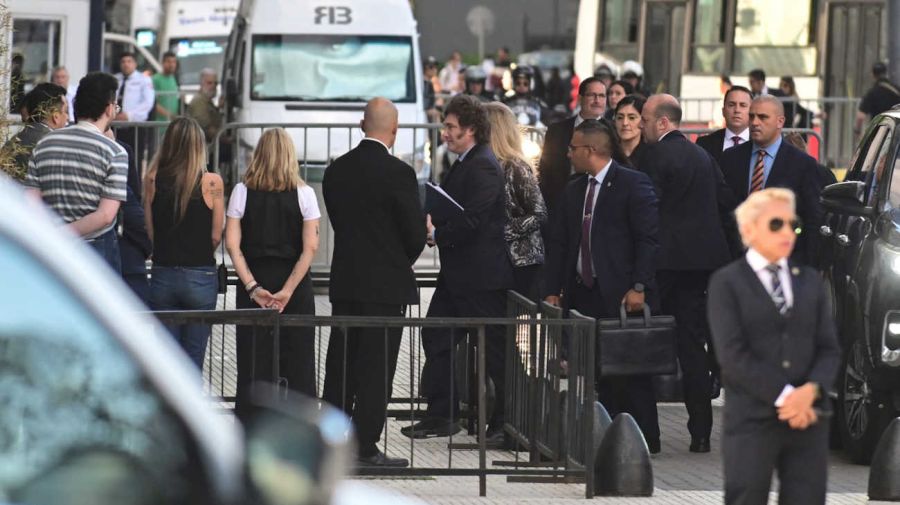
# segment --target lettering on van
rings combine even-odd
[[[315,8],[315,24],[323,24],[323,20],[328,24],[346,25],[352,23],[352,11],[349,7],[339,6],[320,6]]]

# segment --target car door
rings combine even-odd
[[[181,419],[145,375],[142,368],[78,290],[72,289],[45,263],[13,236],[0,232],[0,351],[0,501],[21,504],[65,503],[79,505],[210,504],[209,482],[194,439]],[[77,255],[67,263],[69,268],[83,268]],[[105,285],[99,278],[92,289],[103,290]]]
[[[871,257],[874,223],[870,216],[831,215],[827,216],[828,230],[824,230],[833,259],[830,278],[833,288],[837,315],[843,343],[857,335],[862,329],[862,296],[868,283],[866,265],[871,265]],[[886,118],[875,128],[870,131],[868,139],[856,157],[855,163],[844,180],[865,182],[865,204],[870,207],[877,206],[884,193],[894,153],[893,148],[894,127],[892,120]]]

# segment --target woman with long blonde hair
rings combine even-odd
[[[537,281],[541,266],[544,262],[544,246],[540,229],[547,219],[547,210],[534,173],[522,150],[522,133],[512,111],[504,103],[492,102],[484,105],[486,109],[491,131],[490,139],[491,147],[504,171],[506,198],[506,216],[505,235],[508,253],[513,264],[516,291],[536,301],[539,297]]]
[[[196,120],[179,116],[168,126],[160,148],[151,163],[144,185],[144,207],[147,232],[153,242],[153,265],[150,286],[150,305],[153,310],[213,310],[216,306],[218,290],[214,251],[221,241],[224,217],[224,185],[220,176],[206,171],[206,144],[203,132]],[[210,329],[208,325],[190,324],[170,327],[170,331],[198,368],[202,370]]]
[[[226,245],[243,288],[238,289],[237,308],[274,308],[287,314],[314,315],[315,307],[311,280],[309,274],[312,261],[318,246],[320,213],[315,193],[299,176],[299,166],[293,140],[283,128],[275,128],[263,132],[242,182],[235,186],[228,206],[226,226]],[[314,328],[281,328],[280,335],[280,378],[286,380],[288,388],[315,397]],[[240,418],[247,413],[248,387],[253,380],[272,380],[273,341],[258,334],[254,344],[252,327],[237,327],[237,397],[235,411]]]

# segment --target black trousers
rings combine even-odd
[[[598,398],[613,418],[619,413],[626,412],[633,416],[648,443],[658,442],[660,438],[657,406],[651,375],[645,376],[634,376],[598,378],[596,386]],[[614,314],[609,313],[597,284],[591,290],[580,283],[576,283],[568,296],[567,307],[587,316],[599,319],[604,318],[619,317],[618,313]]]
[[[403,328],[392,328],[336,328],[332,328],[326,357],[323,399],[345,412],[353,420],[359,442],[359,454],[364,458],[378,453],[377,445],[385,425],[386,408],[392,393],[392,387],[402,336]],[[332,314],[336,316],[379,316],[400,317],[404,315],[405,306],[397,304],[384,304],[360,302],[343,302],[335,301],[332,305]]]
[[[465,330],[454,331],[440,328],[424,328],[422,334],[422,345],[427,359],[422,373],[423,392],[428,399],[428,416],[456,419],[459,412],[454,376],[454,359],[456,344],[467,334]],[[452,293],[439,283],[430,304],[427,317],[504,317],[506,313],[506,291],[502,290],[459,294]],[[494,383],[497,400],[489,423],[492,428],[499,428],[504,421],[505,363],[505,328],[501,326],[487,326],[485,330],[486,344],[485,355],[487,373]],[[474,330],[469,333],[470,338],[477,339],[477,334]]]
[[[820,419],[818,423],[804,430],[793,430],[787,424],[776,420],[773,407],[773,416],[771,420],[746,422],[733,429],[726,426],[722,436],[722,453],[724,466],[725,500],[726,505],[765,505],[768,501],[773,471],[777,468],[780,485],[779,494],[779,505],[824,505],[826,497],[829,439],[829,419]]]
[[[542,269],[543,265],[542,264],[531,265],[514,267],[513,271],[514,277],[514,290],[530,300],[540,302],[539,293]]]
[[[685,404],[688,412],[688,429],[692,438],[710,438],[712,426],[712,412],[710,396],[711,386],[711,370],[710,361],[716,358],[708,352],[711,340],[706,313],[706,293],[710,272],[706,271],[658,271],[657,280],[661,293],[662,313],[676,318],[677,351],[682,373],[682,381]]]
[[[279,377],[273,377],[274,340],[270,328],[256,328],[248,326],[238,326],[236,333],[237,371],[237,388],[235,414],[241,419],[247,419],[252,413],[249,391],[251,384],[256,381],[271,382],[277,381],[293,391],[316,398],[315,370],[315,329],[311,327],[279,328]],[[281,288],[293,269],[296,261],[285,259],[268,258],[264,260],[247,261],[256,281],[269,291],[276,292]],[[311,278],[307,275],[297,287],[282,314],[315,315],[315,304]],[[258,304],[250,299],[245,290],[238,286],[236,308],[259,308]]]

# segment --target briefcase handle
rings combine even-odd
[[[643,311],[645,327],[649,327],[651,323],[651,312],[649,307],[645,302],[643,305]],[[625,329],[626,325],[627,317],[626,304],[623,302],[620,307],[620,319],[621,327]]]

